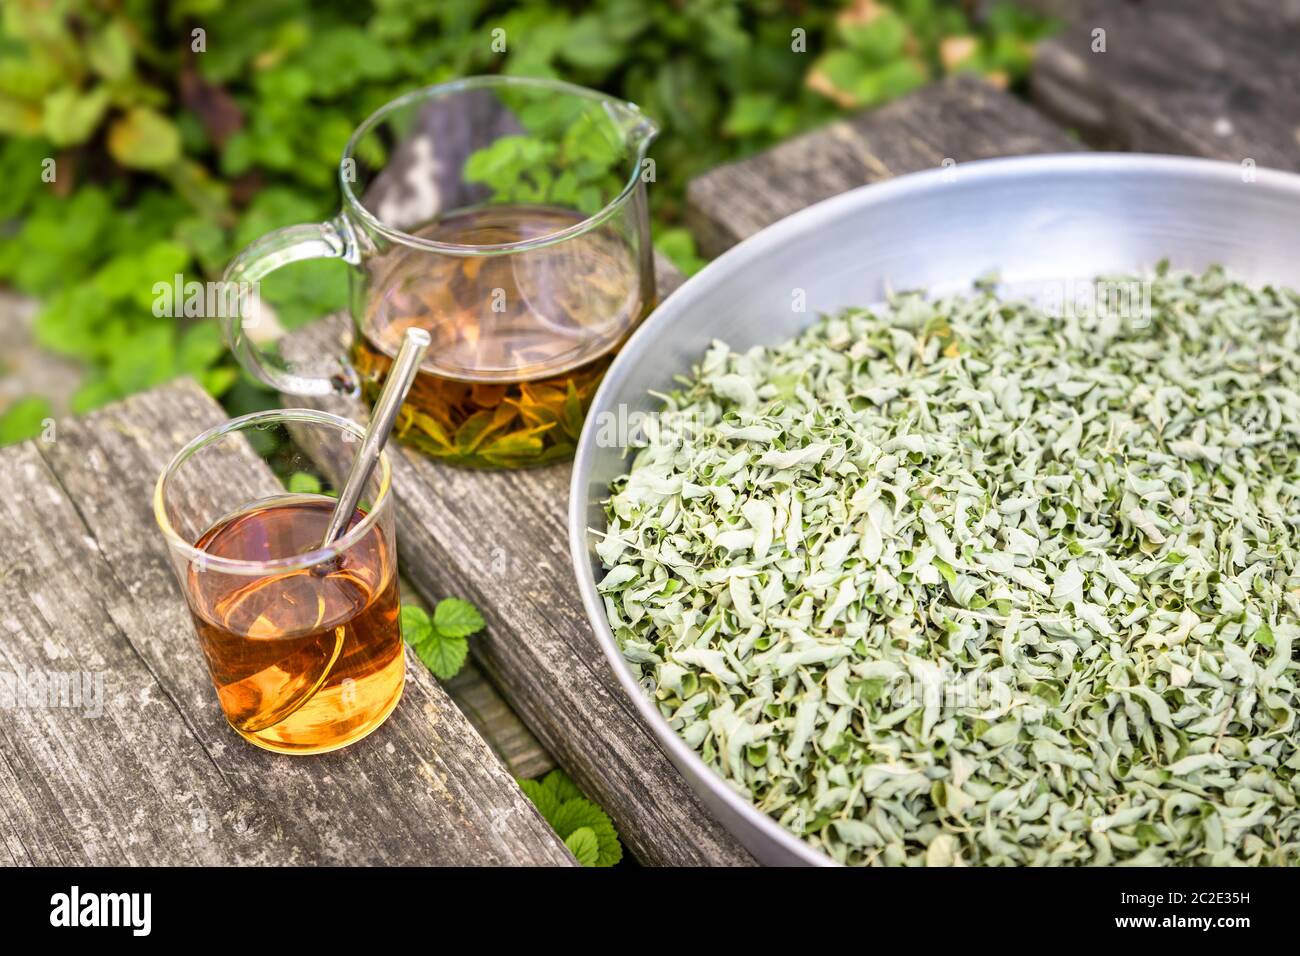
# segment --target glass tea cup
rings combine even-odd
[[[192,617],[223,712],[234,730],[253,744],[272,751],[298,754],[327,752],[357,741],[381,725],[400,700],[406,673],[401,635],[390,461],[382,454],[347,530],[328,546],[321,546],[335,500],[365,430],[344,418],[309,409],[284,409],[248,414],[199,435],[179,452],[159,477],[154,496],[155,514]],[[293,491],[281,484],[263,459],[264,454],[283,465]],[[315,460],[339,481],[317,473]]]
[[[373,402],[407,327],[419,324],[433,340],[395,429],[398,438],[445,462],[478,467],[523,467],[570,457],[595,388],[617,349],[653,306],[654,278],[645,182],[653,176],[645,154],[658,129],[635,105],[559,81],[486,75],[419,90],[384,105],[355,131],[339,164],[343,211],[329,222],[283,228],[252,243],[230,264],[225,279],[244,290],[278,267],[308,258],[339,258],[348,263],[354,339],[349,361],[288,361],[256,346],[260,298],[248,297],[256,308],[226,319],[227,338],[240,362],[258,379],[286,394],[362,393]]]

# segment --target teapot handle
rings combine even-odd
[[[356,373],[345,363],[334,375],[309,375],[300,373],[279,357],[261,350],[256,342],[256,333],[263,321],[259,285],[262,278],[285,265],[309,259],[339,259],[355,264],[357,257],[349,225],[341,217],[330,222],[289,226],[268,233],[245,247],[228,266],[223,278],[227,300],[237,302],[239,307],[226,309],[223,321],[226,340],[237,360],[253,377],[281,393],[304,396],[346,394],[354,397],[360,392]]]

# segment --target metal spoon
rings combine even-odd
[[[413,382],[431,340],[427,330],[412,327],[407,329],[403,341],[372,412],[371,419],[338,499],[321,546],[327,547],[342,534],[353,516],[367,481],[387,440],[401,406]]]

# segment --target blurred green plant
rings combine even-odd
[[[489,72],[558,76],[638,102],[665,130],[654,148],[658,180],[651,192],[658,245],[687,273],[701,266],[689,233],[677,225],[686,183],[693,175],[851,110],[874,105],[950,71],[976,70],[1004,83],[1022,76],[1046,22],[1000,5],[975,20],[959,4],[930,0],[859,0],[822,6],[795,0],[523,0],[372,0],[367,4],[340,0],[5,0],[0,22],[0,216],[0,282],[44,300],[34,329],[41,346],[84,363],[87,373],[72,407],[81,412],[184,373],[194,375],[235,412],[271,404],[271,396],[240,375],[224,351],[215,323],[153,315],[154,285],[180,275],[216,278],[237,248],[276,226],[323,218],[337,206],[334,167],[358,120],[402,91],[462,75]],[[288,329],[344,305],[347,279],[341,264],[317,261],[282,270],[263,284],[262,295]],[[27,402],[5,414],[0,441],[24,437],[38,428],[40,406]]]

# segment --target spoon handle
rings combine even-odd
[[[321,546],[328,546],[344,531],[354,514],[366,483],[389,436],[397,415],[418,371],[423,357],[430,343],[429,333],[421,328],[407,328],[401,348],[390,369],[384,385],[373,409],[370,421],[339,497]]]

